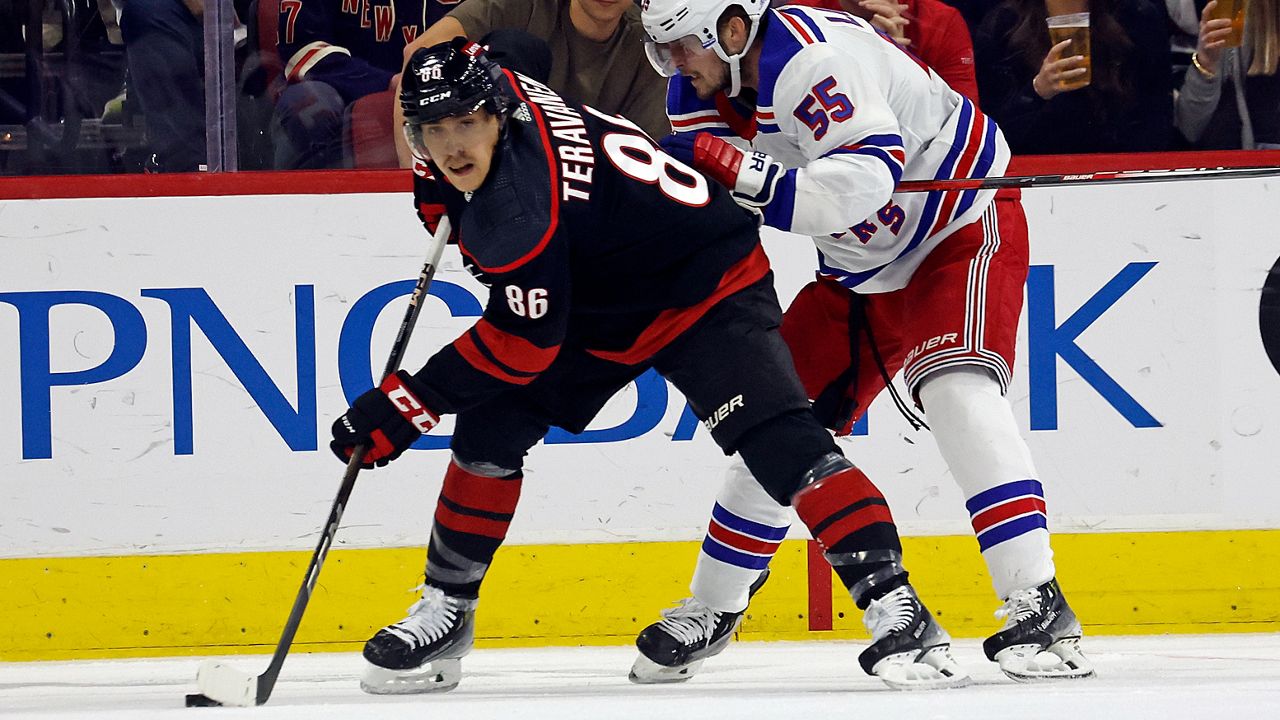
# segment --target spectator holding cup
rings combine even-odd
[[[1196,50],[1175,101],[1175,123],[1182,136],[1197,149],[1280,149],[1280,75],[1276,72],[1280,59],[1280,0],[1212,0],[1202,9]]]
[[[1149,0],[1007,0],[987,14],[975,34],[974,43],[981,105],[1001,126],[1014,154],[1124,152],[1167,149],[1172,135],[1172,97],[1168,63],[1170,48],[1164,12]]]

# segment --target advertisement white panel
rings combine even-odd
[[[327,449],[328,426],[381,367],[423,256],[425,237],[404,194],[5,201],[0,207],[0,376],[0,436],[0,557],[310,548],[343,471]],[[1026,191],[1024,197],[1032,232],[1032,262],[1011,399],[1039,464],[1054,530],[1280,528],[1280,484],[1276,483],[1280,377],[1264,346],[1259,312],[1277,255],[1275,183],[1242,180]],[[555,431],[530,454],[521,505],[509,538],[514,544],[700,538],[726,461],[665,382],[648,376],[617,397],[583,437]],[[969,533],[962,501],[927,432],[913,432],[883,397],[844,448],[884,489],[905,535]],[[410,455],[383,469],[362,474],[339,536],[340,546],[424,545],[447,454],[447,422]],[[419,323],[406,365],[413,369],[475,321],[485,294],[450,249]],[[807,239],[765,231],[784,304],[812,276],[813,250]]]

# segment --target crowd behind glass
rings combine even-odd
[[[0,175],[107,173],[396,167],[393,101],[405,49],[463,32],[482,42],[503,29],[531,33],[547,45],[522,56],[547,65],[552,85],[564,95],[630,116],[653,133],[663,132],[660,77],[621,77],[647,67],[636,8],[600,0],[133,0],[0,0]],[[800,4],[846,10],[867,18],[889,38],[920,57],[999,122],[1016,154],[1280,148],[1280,0],[796,0]]]

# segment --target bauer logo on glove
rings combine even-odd
[[[345,462],[350,459],[356,446],[364,445],[367,449],[362,462],[364,468],[381,467],[397,458],[422,435],[434,427],[439,422],[439,415],[429,410],[423,400],[420,382],[404,370],[384,378],[380,387],[369,390],[356,399],[352,407],[333,423],[331,448],[337,457]]]
[[[747,151],[710,133],[700,132],[695,137],[693,145],[693,165],[709,177],[730,189],[737,204],[752,209],[762,208],[772,202],[776,186],[785,172],[782,166],[767,154],[757,151]]]

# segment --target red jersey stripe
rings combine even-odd
[[[521,373],[540,373],[550,365],[558,353],[560,345],[547,348],[542,348],[517,335],[501,330],[482,317],[473,328],[481,341],[499,361],[511,369]]]
[[[778,12],[777,14],[792,30],[793,34],[798,35],[801,40],[806,44],[813,44],[815,41],[809,31],[799,20],[784,12]]]
[[[630,365],[637,364],[651,357],[689,328],[724,298],[749,286],[765,276],[770,268],[768,259],[760,245],[756,245],[755,249],[745,258],[728,269],[722,277],[720,284],[714,292],[696,305],[663,311],[639,336],[630,348],[619,351],[587,350],[590,354],[608,361]]]
[[[513,375],[504,368],[491,361],[476,345],[472,338],[470,330],[454,341],[453,346],[466,361],[477,370],[485,374],[507,383],[517,385],[525,385],[532,381],[536,376],[532,375],[528,376]]]
[[[724,122],[718,113],[708,111],[697,115],[672,118],[670,121],[673,127],[677,129],[690,126],[701,125],[709,123],[719,123]]]

